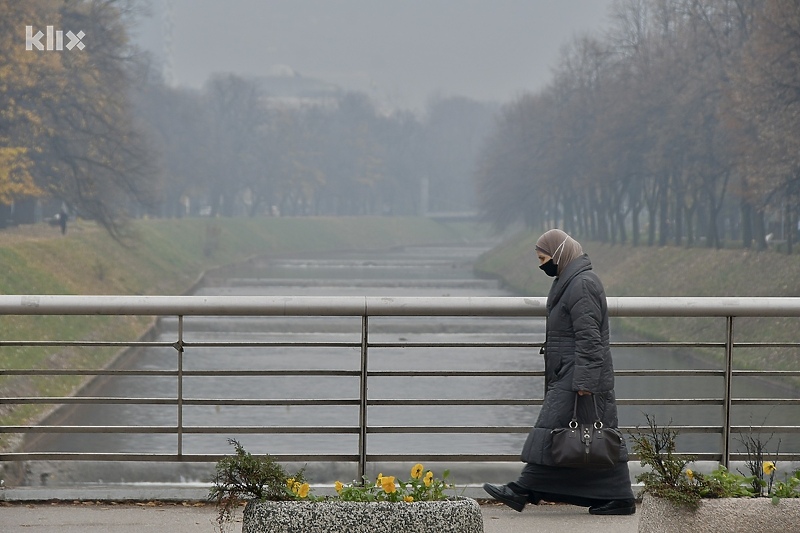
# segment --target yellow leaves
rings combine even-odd
[[[0,203],[11,203],[15,197],[24,196],[37,196],[43,193],[35,184],[29,170],[32,164],[27,154],[27,149],[20,147],[0,147]]]

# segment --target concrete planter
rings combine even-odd
[[[346,502],[334,500],[322,502],[302,502],[250,501],[244,509],[242,533],[398,533],[405,532],[426,533],[483,533],[483,521],[479,506],[475,500],[467,498],[459,498],[454,500],[407,503],[377,502],[368,503],[358,502]]]
[[[639,509],[639,533],[655,533],[681,531],[701,531],[705,533],[728,533],[734,531],[745,531],[749,533],[783,533],[791,531],[800,531],[800,498],[781,499],[777,505],[772,504],[771,498],[740,498],[702,499],[699,507],[695,512],[675,505],[666,500],[646,494]]]

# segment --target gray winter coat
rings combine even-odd
[[[571,261],[559,277],[554,280],[547,301],[546,341],[544,350],[545,366],[545,395],[540,413],[523,450],[522,461],[535,464],[552,465],[550,433],[552,429],[567,426],[572,417],[576,392],[582,390],[591,392],[592,396],[578,397],[578,417],[581,424],[595,421],[592,397],[596,400],[600,419],[606,427],[618,427],[618,421],[614,390],[614,373],[609,344],[609,325],[605,292],[600,279],[593,271],[589,257],[585,254]],[[620,454],[620,461],[627,461],[627,450],[623,444]]]

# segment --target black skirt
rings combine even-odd
[[[633,499],[630,475],[627,462],[623,462],[610,469],[585,469],[556,467],[527,463],[523,469],[517,484],[528,490],[545,495],[561,495],[581,499],[601,501]],[[558,498],[554,501],[570,501],[570,498],[562,500]]]

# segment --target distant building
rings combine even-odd
[[[263,92],[265,103],[268,107],[302,107],[320,105],[334,105],[344,93],[342,89],[334,84],[317,79],[303,76],[287,66],[279,66],[274,68],[271,74],[253,78],[260,86]]]

